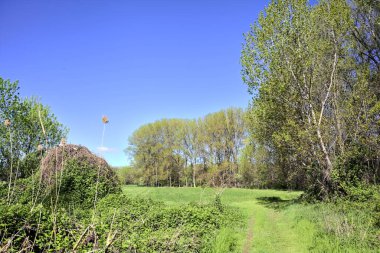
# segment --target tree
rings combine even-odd
[[[243,79],[248,85],[253,98],[250,110],[250,127],[252,135],[258,146],[267,150],[268,159],[278,167],[278,181],[285,183],[285,187],[307,189],[322,198],[337,190],[341,186],[334,178],[337,171],[337,162],[355,145],[369,144],[370,136],[378,138],[378,127],[374,123],[377,113],[368,114],[376,103],[368,76],[374,69],[372,65],[359,60],[355,37],[366,37],[373,29],[362,29],[359,36],[351,36],[359,29],[353,20],[353,7],[345,0],[330,1],[324,0],[312,5],[306,0],[278,0],[271,3],[245,38],[246,42],[242,53]],[[369,158],[368,153],[363,156]]]
[[[197,120],[164,119],[143,126],[136,130],[129,140],[130,146],[126,151],[133,155],[134,167],[142,172],[141,174],[145,183],[151,185],[184,185],[188,186],[190,181],[194,187],[200,184],[225,185],[237,185],[236,179],[239,172],[239,157],[244,145],[243,140],[246,136],[247,132],[245,127],[243,110],[230,108],[222,111],[210,114]]]
[[[188,182],[187,180],[190,175],[193,187],[196,187],[197,183],[196,177],[197,175],[196,166],[198,158],[200,153],[199,136],[199,128],[198,124],[196,120],[189,120],[184,122],[181,133],[182,145],[183,152],[185,163],[184,162],[185,170],[185,185],[188,186]]]
[[[66,137],[67,130],[56,118],[54,114],[50,111],[49,107],[43,105],[34,98],[21,99],[19,93],[19,87],[18,82],[12,82],[0,78],[0,118],[1,122],[9,122],[10,124],[6,125],[2,123],[0,127],[0,180],[6,180],[9,178],[10,168],[16,168],[14,177],[25,177],[30,175],[32,171],[37,169],[39,162],[41,151],[38,151],[38,146],[46,148],[51,147],[58,144],[62,138]]]

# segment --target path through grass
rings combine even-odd
[[[376,232],[370,222],[373,222],[373,213],[368,209],[355,207],[354,203],[330,203],[304,204],[294,201],[300,196],[301,192],[269,190],[225,189],[221,196],[222,203],[239,210],[243,217],[243,223],[237,222],[234,227],[221,229],[215,241],[213,253],[236,252],[273,253],[334,252],[355,253],[360,252],[367,253],[371,252],[380,253],[378,238],[380,238],[380,230]],[[210,203],[214,201],[216,194],[221,193],[220,189],[206,188],[174,188],[164,187],[160,188],[125,186],[124,191],[127,195],[149,198],[162,201],[169,205],[183,205],[191,202]],[[235,251],[231,251],[228,246],[231,241],[237,244]]]
[[[298,192],[293,192],[270,190],[227,189],[221,195],[222,203],[240,209],[243,215],[245,226],[237,224],[237,226],[223,231],[225,237],[231,236],[236,238],[238,246],[237,252],[302,252],[308,252],[308,248],[312,242],[314,230],[313,224],[306,220],[297,220],[295,214],[300,205],[293,209],[293,201],[302,193]],[[166,187],[158,188],[128,186],[123,189],[127,195],[144,197],[162,201],[170,205],[181,205],[193,202],[208,203],[212,202],[219,190],[208,188],[172,188]]]

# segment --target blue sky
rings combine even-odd
[[[111,150],[102,154],[112,166],[120,166],[128,163],[128,159],[123,150],[128,146],[128,138],[140,125],[164,118],[196,118],[231,106],[246,108],[250,97],[241,79],[239,59],[243,41],[243,34],[256,19],[259,13],[269,1],[239,0],[126,0],[122,1],[72,0],[61,1],[57,0],[0,0],[0,77],[14,81],[19,80],[22,96],[38,96],[43,104],[49,105],[61,122],[70,128],[68,142],[88,146],[94,153],[101,146],[102,132],[101,115],[107,115],[110,120],[105,132],[104,145]]]

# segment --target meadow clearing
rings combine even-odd
[[[0,44],[1,71],[0,76],[0,252],[28,252],[171,253],[231,253],[380,252],[380,0],[367,0],[163,1],[112,1],[108,4],[96,1],[60,1],[58,5],[36,0],[31,4],[26,1],[1,1],[1,33],[8,42]],[[22,90],[17,79],[24,85]]]
[[[230,245],[235,244],[233,252],[274,252],[292,253],[313,252],[380,252],[377,248],[372,249],[365,234],[370,227],[365,224],[368,220],[368,214],[352,209],[350,213],[341,213],[337,204],[308,204],[297,200],[303,192],[296,191],[260,190],[230,188],[226,189],[214,188],[200,188],[141,187],[132,185],[123,187],[123,193],[131,197],[146,198],[161,201],[170,206],[183,206],[194,203],[207,204],[213,202],[216,195],[220,194],[222,204],[234,208],[237,212],[241,212],[241,222],[237,222],[232,226],[222,228],[216,238],[214,245],[214,252],[231,252]]]

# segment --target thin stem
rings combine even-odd
[[[12,198],[16,187],[16,183],[19,171],[20,162],[20,158],[19,160],[18,158],[17,163],[16,171],[13,183],[13,187],[10,195],[10,198]]]
[[[46,151],[48,148],[48,144],[47,137],[44,125],[42,120],[41,111],[39,107],[38,108],[38,113],[40,125],[42,129],[45,140],[45,145]],[[38,188],[36,195],[35,201],[32,206],[31,211],[33,210],[38,199],[38,195],[39,195],[41,189],[42,179],[42,170],[40,169],[40,176]],[[42,156],[41,158],[41,164],[42,162]],[[42,150],[41,152],[41,157],[42,155]],[[40,164],[40,168],[43,168],[41,166]]]
[[[94,200],[94,209],[93,220],[95,217],[96,211],[96,207],[98,195],[98,190],[100,175],[100,168],[101,166],[100,161],[98,165],[97,177],[95,193]],[[103,147],[104,141],[104,137],[106,128],[106,124],[103,124],[102,140],[101,147]],[[101,150],[100,151],[101,153]]]
[[[13,148],[12,137],[12,133],[10,128],[9,126],[9,130],[10,146],[10,157],[11,162],[10,165],[10,169],[9,182],[8,186],[7,201],[9,205],[10,203],[10,197],[12,180],[13,168]]]
[[[104,143],[104,139],[106,127],[106,124],[103,124],[103,129],[101,143],[101,147],[103,147]]]

